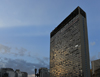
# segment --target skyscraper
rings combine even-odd
[[[51,32],[50,37],[50,77],[90,77],[90,65],[89,56],[88,41],[87,28],[86,17],[86,13],[79,7],[78,7],[66,18]]]

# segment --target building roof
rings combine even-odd
[[[50,37],[54,36],[58,31],[62,28],[70,21],[76,16],[79,14],[80,14],[86,18],[86,13],[78,6],[73,12],[60,23],[55,29],[51,32]]]
[[[100,59],[95,60],[91,61],[92,62],[96,61],[100,61]]]
[[[11,71],[15,71],[11,68],[1,68],[1,70],[9,71],[7,70]]]

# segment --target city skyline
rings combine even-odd
[[[15,70],[15,71],[11,68],[0,68],[0,77],[20,77],[18,76],[23,77],[28,77],[28,76],[27,72],[23,72],[18,69]]]
[[[11,67],[14,69],[19,69],[22,71],[27,70],[29,69],[28,73],[30,76],[31,77],[33,75],[34,77],[34,68],[46,67],[49,68],[50,47],[50,33],[60,22],[64,19],[78,6],[79,6],[83,9],[84,9],[87,15],[87,21],[88,35],[89,47],[90,57],[90,61],[93,60],[100,59],[100,50],[99,46],[100,44],[99,40],[100,38],[99,34],[100,28],[100,22],[99,24],[100,18],[99,12],[100,13],[99,7],[100,7],[99,3],[100,1],[68,1],[65,0],[61,1],[45,1],[47,0],[39,1],[35,1],[29,0],[31,1],[24,0],[20,1],[20,0],[15,1],[11,0],[10,1],[6,0],[2,0],[4,1],[0,1],[0,10],[1,8],[0,16],[0,36],[1,34],[0,41],[1,39],[0,44],[0,67]],[[23,67],[20,66],[24,65],[23,66]]]

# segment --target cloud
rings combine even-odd
[[[94,46],[95,44],[95,42],[91,42],[90,45]]]
[[[22,57],[28,57],[33,58],[38,61],[38,62],[43,64],[45,67],[49,61],[49,58],[44,56],[42,57],[41,54],[40,54],[36,52],[35,51],[34,56],[30,54],[34,54],[30,52],[27,52],[29,51],[25,48],[22,47],[20,48],[15,47],[17,48],[11,48],[11,47],[0,44],[0,48],[1,54],[2,52],[4,56],[5,55],[9,53],[11,56],[9,57],[13,56],[16,57],[14,56],[19,57],[20,55],[20,57],[24,56]],[[4,59],[7,60],[7,58]],[[39,58],[40,56],[41,58]],[[9,56],[9,55],[8,54],[8,56]],[[39,56],[39,57],[38,58],[38,56]],[[47,65],[47,67],[48,67],[48,66]]]
[[[90,57],[90,61],[94,61],[95,60],[100,59],[100,52],[97,52],[97,54]]]
[[[40,64],[46,66],[47,65],[44,60],[41,59],[37,57],[36,58],[39,62]]]
[[[4,54],[9,54],[7,53],[12,54],[14,54],[16,56],[25,56],[27,51],[28,50],[22,47],[20,48],[15,47],[17,48],[14,48],[13,52],[11,47],[0,44],[0,52]]]
[[[24,61],[26,60],[14,59],[16,60],[9,59],[7,63],[6,62],[5,67],[11,68],[15,69],[13,70],[19,69],[24,72],[27,72],[29,74],[33,74],[34,73],[33,68],[34,70],[34,66],[35,64]]]
[[[0,52],[5,54],[6,53],[10,53],[11,47],[10,47],[0,44]]]
[[[5,63],[4,62],[0,62],[0,67],[6,68],[5,67]]]
[[[100,52],[98,52],[97,55],[94,55],[90,57],[90,63],[91,67],[90,68],[92,69],[91,61],[93,61],[99,59],[100,59]]]
[[[15,59],[11,57],[12,58],[6,58],[8,57],[4,58],[1,59],[0,57],[1,60],[0,63],[0,67],[4,67],[13,68],[14,70],[19,69],[24,72],[25,71],[26,72],[31,76],[33,75],[30,75],[35,73],[34,69],[37,68],[38,69],[42,67],[44,67],[49,68],[49,64],[47,63],[49,60],[49,58],[44,56],[45,57],[42,57],[38,55],[36,55],[32,56],[30,52],[27,52],[27,49],[22,47],[20,48],[15,47],[17,48],[11,48],[11,47],[0,44],[0,51],[4,50],[3,51],[2,53],[8,54],[6,53],[10,52],[8,53],[14,55],[15,58],[15,55],[18,56],[23,56],[27,57],[25,56],[32,58],[33,60],[33,62],[28,62],[22,59],[17,59],[16,57]],[[37,60],[37,63],[34,62],[34,59]]]
[[[91,57],[90,60],[91,61],[98,59],[97,58],[97,56],[95,55]]]
[[[28,56],[31,57],[30,51],[29,53],[28,51]]]
[[[98,57],[100,60],[100,52],[98,52]]]
[[[31,63],[21,59],[9,59],[11,58],[7,59],[9,58],[4,58],[4,59],[0,61],[0,67],[13,68],[11,69],[17,70],[15,69],[20,69],[20,71],[27,72],[30,76],[34,76],[31,74],[34,74],[36,72],[34,71],[36,67],[38,70],[39,68],[44,67],[49,68],[49,65],[44,62],[46,61],[43,61],[43,60],[39,58],[37,60],[40,62],[36,63],[31,62]],[[6,60],[6,62],[3,61]]]
[[[20,56],[24,56],[27,50],[28,49],[26,49],[22,47],[20,49],[16,48],[15,48],[17,52],[18,50],[18,52]]]
[[[50,58],[46,57],[44,57],[42,58],[46,61],[49,61]]]

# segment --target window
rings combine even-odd
[[[75,45],[75,47],[78,47],[78,45]]]

